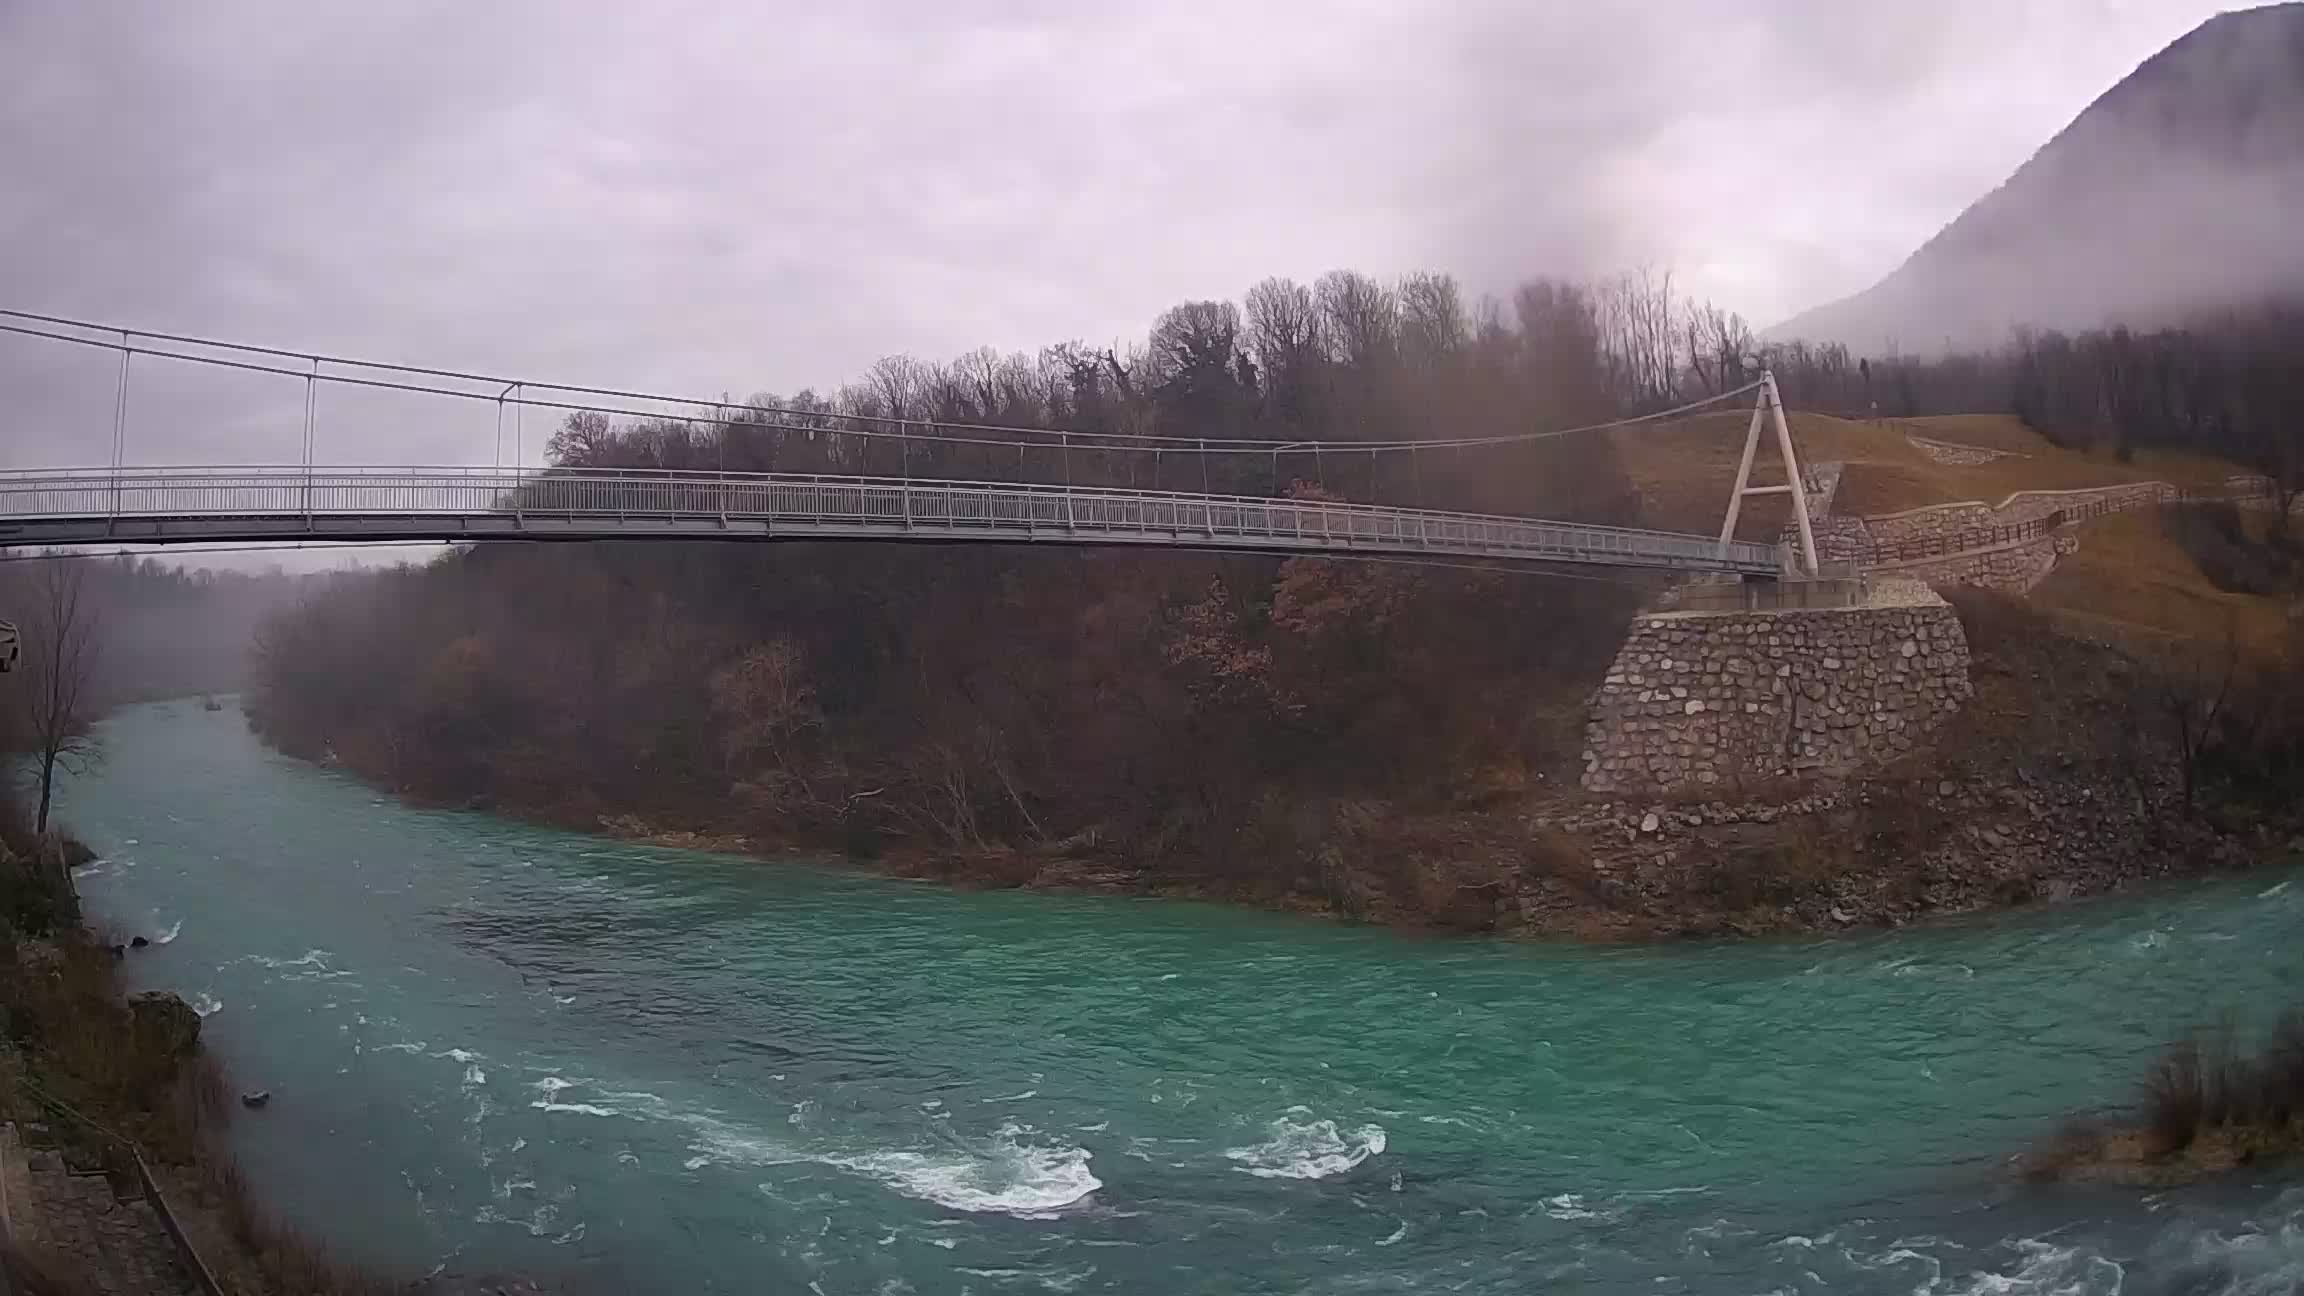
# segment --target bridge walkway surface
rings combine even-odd
[[[1768,576],[1782,573],[1786,559],[1778,546],[1659,531],[1366,504],[1035,484],[830,476],[621,470],[244,466],[19,470],[0,473],[0,545],[162,544],[197,541],[344,541],[626,539],[846,540],[1117,545],[1320,554],[1420,555]]]

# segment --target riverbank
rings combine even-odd
[[[179,996],[167,992],[127,993],[117,975],[126,946],[83,928],[69,870],[94,858],[79,842],[57,834],[40,841],[0,831],[0,867],[13,903],[0,928],[0,1007],[10,1027],[0,1057],[0,1175],[5,1175],[9,1261],[32,1290],[127,1292],[201,1290],[206,1274],[236,1292],[367,1296],[399,1288],[342,1269],[255,1206],[222,1139],[232,1106],[227,1078],[200,1045],[200,1015]]]
[[[2176,1042],[2146,1073],[2137,1109],[2117,1119],[2078,1120],[2017,1160],[2018,1171],[2032,1180],[2100,1183],[2165,1188],[2247,1169],[2262,1169],[2293,1162],[2304,1149],[2304,1013],[2292,1011],[2279,1019],[2253,1051],[2237,1047],[2231,1026]]]
[[[97,858],[77,840],[57,833],[37,842],[13,826],[0,831],[0,872],[11,905],[0,919],[0,1009],[8,1028],[0,1050],[0,1257],[20,1291],[37,1293],[205,1291],[211,1282],[238,1296],[446,1296],[453,1289],[383,1276],[344,1264],[259,1204],[226,1142],[235,1091],[216,1058],[201,1045],[202,1014],[174,992],[129,992],[120,979],[123,960],[168,943],[174,933],[104,932],[84,926],[69,871]]]
[[[651,824],[629,813],[531,812],[535,821],[665,846],[777,858],[840,852],[859,868],[970,887],[1016,887],[1216,899],[1278,910],[1444,931],[1612,941],[1844,931],[2100,895],[2151,880],[2232,872],[2304,860],[2304,807],[2243,800],[2203,781],[2188,793],[2183,754],[2165,735],[2153,666],[2121,647],[2064,633],[2014,600],[1966,593],[1957,599],[1973,656],[1974,699],[1921,750],[1864,777],[1798,780],[1699,802],[1606,798],[1578,792],[1565,768],[1466,793],[1443,807],[1371,799],[1301,800],[1259,818],[1231,849],[1280,857],[1279,867],[1232,868],[1225,857],[1149,857],[1136,845],[1086,833],[1055,843],[938,847],[879,831],[868,807],[853,810],[846,832],[757,836]]]

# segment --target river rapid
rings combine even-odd
[[[528,1274],[568,1292],[1079,1293],[1515,1292],[2258,1293],[2304,1286],[2304,1172],[2267,1173],[2166,1193],[2011,1185],[2003,1161],[2075,1109],[2121,1102],[2163,1041],[2197,1022],[2304,1001],[2304,890],[2287,870],[1912,930],[1820,940],[1608,948],[1436,939],[1181,901],[944,890],[802,861],[772,863],[608,842],[475,814],[408,809],[350,778],[268,752],[237,712],[178,702],[125,709],[102,725],[103,763],[61,790],[62,815],[103,857],[79,878],[93,919],[161,942],[125,965],[135,986],[177,990],[205,1013],[204,1036],[240,1085],[274,1092],[266,1109],[235,1114],[235,1148],[262,1197],[342,1254],[406,1273]]]

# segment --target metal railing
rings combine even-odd
[[[1836,559],[1855,561],[1866,567],[1891,566],[1951,557],[2047,537],[2066,527],[2112,514],[2154,507],[2206,503],[2238,503],[2264,496],[2262,490],[2237,490],[2218,493],[2190,492],[2143,483],[2130,488],[2106,488],[2118,492],[2058,509],[2025,522],[1889,540],[1844,541],[1830,546]]]
[[[140,1195],[150,1206],[176,1252],[181,1267],[201,1296],[231,1296],[203,1257],[173,1209],[139,1146],[132,1140],[88,1116],[22,1076],[18,1083],[51,1118],[80,1130],[83,1136],[109,1151],[114,1159],[132,1172]]]
[[[700,536],[1001,539],[1329,552],[1370,551],[1769,574],[1783,569],[1777,546],[1674,533],[1503,516],[1323,501],[1053,485],[846,476],[575,469],[297,467],[255,466],[0,471],[0,544],[150,543],[194,539],[334,539]]]

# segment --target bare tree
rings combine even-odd
[[[930,413],[933,376],[929,366],[909,355],[885,356],[874,363],[866,374],[863,384],[880,398],[879,413],[888,418],[899,420],[921,419]]]
[[[1643,268],[1604,282],[1597,291],[1603,349],[1608,356],[1620,395],[1634,407],[1655,408],[1670,404],[1679,392],[1678,335],[1678,308],[1672,272]]]
[[[1399,305],[1399,331],[1404,351],[1411,362],[1428,371],[1435,370],[1461,354],[1470,341],[1471,331],[1459,286],[1452,276],[1426,272],[1408,274],[1402,279],[1397,294]]]
[[[1268,415],[1292,431],[1306,427],[1313,416],[1313,398],[1318,366],[1324,361],[1320,313],[1312,291],[1291,279],[1269,278],[1254,285],[1245,297],[1245,327],[1248,346],[1263,378],[1261,393]]]
[[[1396,294],[1366,276],[1350,271],[1332,271],[1319,278],[1315,291],[1322,318],[1320,328],[1337,364],[1368,374],[1385,368],[1395,353],[1398,339],[1399,305]]]
[[[82,562],[59,558],[35,564],[24,630],[24,691],[27,726],[37,764],[39,787],[35,831],[44,834],[48,829],[56,769],[75,770],[94,754],[95,744],[87,729],[94,710],[91,683],[99,649],[96,611],[84,598],[86,568]]]
[[[1686,340],[1688,365],[1705,393],[1719,393],[1744,382],[1748,359],[1755,349],[1751,328],[1740,314],[1729,313],[1710,303],[1699,304],[1690,298],[1682,314]]]
[[[2179,760],[2180,788],[2185,811],[2194,809],[2202,768],[2220,736],[2220,728],[2239,673],[2240,651],[2237,627],[2228,617],[2220,643],[2195,643],[2173,655],[2162,667],[2153,682],[2153,696],[2164,717]]]
[[[616,429],[608,415],[595,411],[579,411],[569,415],[560,428],[552,434],[547,444],[547,453],[552,462],[565,466],[590,467],[605,464],[616,448]]]

